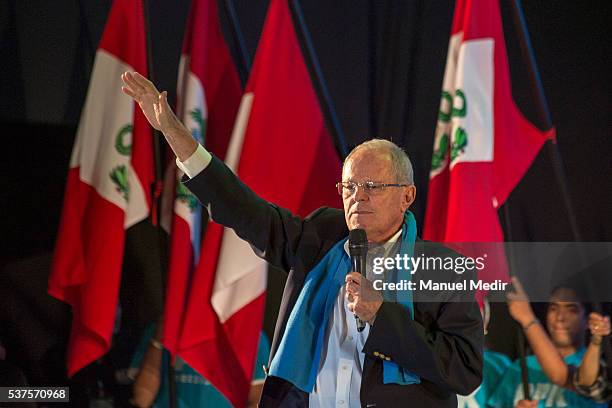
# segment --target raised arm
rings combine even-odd
[[[304,220],[294,215],[289,211],[264,200],[238,179],[227,166],[198,145],[189,131],[176,116],[168,104],[166,92],[159,92],[152,82],[136,72],[127,72],[122,75],[123,84],[122,91],[133,98],[139,105],[151,126],[162,132],[179,161],[184,162],[193,157],[198,149],[206,155],[206,159],[198,161],[204,164],[197,175],[193,174],[191,179],[184,178],[183,182],[208,210],[213,220],[217,223],[233,229],[241,238],[250,243],[257,254],[272,264],[286,271],[290,270],[293,265],[295,253],[304,233],[308,234],[314,256],[318,253],[321,242],[315,239],[318,235],[317,229],[309,227],[312,223],[323,220],[335,210],[331,209],[316,212]]]
[[[541,365],[548,378],[555,384],[561,386],[565,386],[568,378],[568,367],[533,312],[527,296],[519,279],[513,276],[512,281],[515,291],[507,293],[507,301],[510,314],[521,326],[537,359]]]

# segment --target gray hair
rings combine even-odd
[[[410,185],[414,184],[413,169],[410,159],[404,150],[391,141],[384,139],[371,139],[355,147],[346,157],[343,164],[343,171],[346,164],[358,151],[365,150],[380,150],[388,154],[392,165],[392,169],[399,183],[406,183]]]

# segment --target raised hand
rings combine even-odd
[[[601,337],[609,335],[611,330],[610,327],[610,319],[607,315],[605,317],[598,313],[594,312],[589,314],[588,326],[592,336],[595,337],[601,338]]]
[[[124,84],[122,91],[133,98],[139,105],[152,127],[163,132],[164,134],[183,129],[184,127],[178,119],[168,104],[166,91],[160,93],[152,82],[137,72],[125,72],[121,77]]]
[[[124,84],[122,87],[122,92],[133,98],[139,105],[152,127],[161,131],[161,127],[155,113],[154,105],[159,103],[160,93],[154,85],[147,79],[137,72],[126,72],[120,76]]]
[[[180,161],[185,161],[197,149],[197,143],[192,137],[190,132],[176,116],[168,104],[167,95],[166,91],[160,93],[152,82],[137,72],[125,72],[121,77],[124,84],[122,87],[122,92],[131,97],[138,103],[142,111],[152,127],[162,132],[169,144]]]
[[[536,317],[532,309],[527,295],[520,282],[517,277],[512,277],[512,282],[514,290],[507,293],[506,295],[509,312],[512,317],[523,327],[531,322]]]

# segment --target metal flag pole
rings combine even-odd
[[[319,59],[316,53],[312,39],[304,18],[303,12],[299,0],[291,0],[289,3],[292,13],[297,35],[302,39],[301,43],[304,56],[308,66],[313,82],[314,87],[317,92],[319,101],[325,118],[335,143],[336,149],[341,158],[347,157],[349,151],[345,136],[336,112],[329,90],[319,63]]]
[[[151,213],[151,222],[156,228],[158,239],[159,258],[163,293],[163,303],[165,303],[165,290],[167,286],[167,265],[165,261],[168,259],[168,249],[163,230],[161,226],[161,209],[163,182],[163,168],[161,138],[163,137],[160,131],[153,129],[152,133],[152,137],[154,160],[154,168],[155,180],[151,188],[151,199],[153,210]],[[153,59],[151,20],[150,15],[150,8],[151,4],[150,0],[143,0],[143,7],[144,17],[148,76],[151,81],[155,83],[155,73]],[[172,359],[168,357],[167,362],[168,398],[170,408],[176,408],[176,403],[177,399],[175,375]],[[164,349],[161,354],[165,353]]]

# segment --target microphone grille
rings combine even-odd
[[[367,235],[364,229],[354,229],[349,232],[349,252],[353,255],[366,254],[368,247]]]

